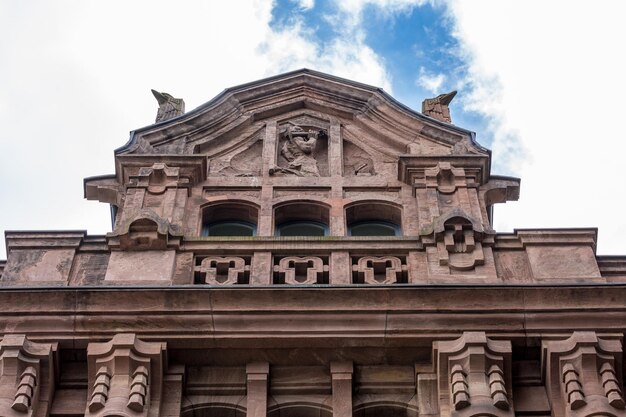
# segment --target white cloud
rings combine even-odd
[[[416,81],[416,84],[424,88],[428,91],[433,94],[439,94],[443,92],[440,90],[443,84],[446,80],[446,75],[441,73],[435,74],[427,71],[424,67],[420,67],[419,75]]]
[[[40,0],[28,2],[0,2],[0,15],[0,120],[4,132],[0,136],[0,200],[2,204],[0,230],[67,229],[88,229],[90,233],[106,233],[110,227],[108,207],[104,204],[82,200],[82,181],[84,177],[114,172],[112,151],[127,141],[129,131],[153,123],[157,105],[150,93],[152,88],[185,98],[188,111],[210,99],[225,88],[288,70],[309,67],[391,90],[391,83],[381,60],[364,42],[361,34],[353,32],[325,44],[318,43],[306,25],[296,18],[288,27],[270,27],[272,0],[250,0],[245,5],[240,2],[184,2],[173,7],[170,1],[67,1],[62,4]],[[0,260],[6,256],[0,244]]]
[[[386,62],[366,44],[362,23],[364,7],[375,6],[383,17],[405,12],[427,0],[336,0],[335,13],[329,17],[341,31],[338,37],[322,44],[302,21],[295,17],[287,27],[270,27],[272,0],[253,0],[243,3],[190,1],[172,6],[171,1],[116,1],[77,0],[60,3],[33,0],[28,2],[0,2],[0,125],[4,126],[0,141],[0,229],[88,229],[92,233],[105,233],[109,227],[108,206],[82,200],[82,177],[114,172],[112,150],[127,142],[128,131],[152,123],[157,106],[149,91],[152,87],[185,98],[188,110],[202,104],[224,88],[296,68],[308,67],[392,90]],[[626,65],[621,53],[626,28],[619,19],[625,14],[626,4],[605,0],[594,3],[568,2],[565,14],[562,2],[541,2],[541,13],[533,2],[447,0],[449,11],[469,74],[461,87],[470,92],[463,105],[488,117],[488,132],[478,132],[478,141],[487,133],[493,135],[494,172],[522,176],[521,201],[496,208],[497,230],[515,227],[551,227],[598,226],[600,230],[600,253],[626,253],[623,236],[626,232],[623,157],[626,153],[626,138],[619,125],[622,118],[622,98],[626,96]]]
[[[491,1],[469,2],[451,0],[449,5],[456,32],[469,67],[466,87],[471,89],[470,99],[465,105],[489,117],[489,129],[494,136],[493,155],[495,166],[494,173],[507,173],[522,176],[521,202],[507,204],[496,209],[496,228],[501,231],[517,227],[599,227],[599,253],[626,253],[624,234],[626,223],[624,215],[626,174],[622,167],[626,148],[626,138],[619,124],[623,117],[623,99],[626,95],[626,84],[623,80],[626,69],[626,61],[620,52],[626,29],[621,20],[626,12],[626,4],[611,1],[585,2],[550,2],[541,2],[540,12],[534,2]]]
[[[301,10],[308,10],[312,9],[315,5],[315,0],[297,0],[297,2]]]

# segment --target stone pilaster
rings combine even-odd
[[[352,390],[353,368],[353,362],[331,362],[332,389],[333,417],[352,417]]]
[[[269,374],[269,363],[265,362],[256,362],[247,364],[246,368],[247,380],[247,417],[266,417],[267,413],[268,380]]]

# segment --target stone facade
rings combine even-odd
[[[626,257],[596,256],[596,229],[519,230],[504,234],[492,230],[492,205],[518,199],[520,180],[490,174],[491,153],[475,142],[473,133],[452,124],[448,107],[454,92],[424,101],[423,114],[412,111],[379,89],[305,69],[229,89],[201,107],[184,114],[184,101],[153,91],[160,105],[156,124],[132,132],[130,141],[115,152],[116,174],[84,179],[85,198],[110,204],[114,214],[113,232],[97,237],[78,231],[6,231],[8,259],[0,264],[0,416],[245,417],[325,417],[484,416],[625,417],[623,344],[626,327]]]

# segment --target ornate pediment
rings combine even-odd
[[[276,134],[278,159],[285,156],[281,150],[285,126],[297,126],[306,130],[329,131],[332,122],[340,127],[342,136],[355,146],[368,153],[368,148],[375,149],[382,155],[395,159],[401,154],[426,155],[474,154],[487,155],[487,151],[475,143],[471,132],[403,107],[381,89],[305,69],[228,89],[209,102],[179,117],[134,131],[128,144],[118,150],[117,154],[201,154],[215,160],[211,172],[237,176],[258,176],[262,167],[247,163],[262,157],[262,142],[268,139],[268,125],[275,122],[279,128],[271,134]],[[371,173],[375,171],[365,160],[356,166],[350,165],[349,172],[360,174]],[[317,152],[324,152],[324,147],[320,146]],[[243,168],[241,159],[247,160]]]

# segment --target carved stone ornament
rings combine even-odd
[[[389,284],[406,282],[407,266],[403,264],[401,260],[397,257],[389,256],[380,257],[370,256],[366,256],[358,259],[357,264],[353,265],[352,269],[356,276],[355,277],[357,283],[374,284]]]
[[[449,105],[452,100],[456,95],[458,91],[453,91],[449,93],[442,94],[434,98],[429,99],[425,99],[422,104],[422,113],[426,115],[441,121],[448,123],[452,122],[449,109]]]
[[[465,170],[462,168],[455,168],[448,162],[440,162],[436,167],[432,168],[426,169],[424,175],[424,185],[428,188],[436,188],[441,194],[450,194],[455,192],[460,187],[466,187],[467,183]]]
[[[606,339],[598,336],[595,332],[575,332],[568,338],[564,340],[551,340],[542,342],[542,368],[545,373],[545,383],[553,412],[554,417],[586,417],[594,415],[613,416],[626,416],[625,403],[621,384],[618,378],[617,370],[622,368],[622,346],[619,339]]]
[[[189,178],[180,177],[180,167],[170,167],[163,163],[156,163],[149,167],[144,167],[140,168],[138,174],[129,178],[129,187],[134,188],[145,188],[148,193],[153,194],[162,194],[169,188],[190,188],[191,184]]]
[[[0,344],[0,415],[10,417],[20,416],[27,417],[38,415],[47,415],[52,395],[52,384],[54,380],[52,354],[52,344],[35,343],[28,340],[25,335],[6,335]]]
[[[287,127],[283,135],[281,135],[284,139],[280,152],[283,157],[288,161],[288,166],[284,167],[280,166],[274,166],[269,170],[270,176],[279,173],[290,174],[298,176],[312,176],[319,177],[320,174],[315,155],[315,151],[319,134],[325,134],[325,132],[318,130],[310,130],[306,131],[298,125],[290,124]]]
[[[279,264],[274,266],[275,279],[275,283],[292,285],[319,284],[327,283],[329,266],[325,265],[322,259],[318,257],[303,257],[291,256],[280,259]]]
[[[232,285],[236,284],[247,283],[249,276],[250,266],[246,264],[245,260],[240,257],[230,256],[226,257],[214,256],[203,258],[200,265],[195,267],[195,271],[200,275],[204,283],[212,285]]]
[[[433,223],[432,232],[436,243],[440,266],[448,266],[451,270],[466,271],[474,269],[476,266],[485,264],[485,258],[483,248],[483,242],[492,243],[494,233],[491,229],[485,230],[480,222],[467,214],[461,208],[454,208],[436,219]],[[431,230],[425,230],[422,234],[428,234]]]
[[[130,250],[157,250],[174,249],[179,248],[182,240],[183,234],[177,225],[170,224],[167,220],[163,219],[152,211],[148,209],[142,209],[128,221],[118,227],[114,232],[107,234],[107,240],[109,247],[113,249]]]
[[[440,411],[441,415],[462,416],[470,417],[479,415],[504,417],[514,415],[511,400],[511,343],[507,341],[498,341],[487,338],[485,332],[464,332],[460,338],[455,340],[434,342],[434,355],[437,359],[438,394]]]
[[[159,106],[156,117],[155,121],[156,123],[170,119],[184,114],[185,110],[185,104],[183,99],[179,98],[175,98],[167,93],[151,90],[153,95],[157,99]]]
[[[88,348],[88,401],[84,416],[147,416],[149,408],[157,409],[161,398],[165,358],[165,343],[150,343],[141,341],[133,334],[118,334],[108,343],[89,343]]]

